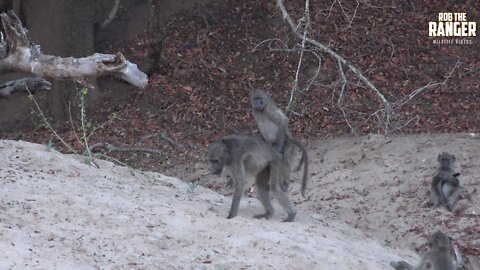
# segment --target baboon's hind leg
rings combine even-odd
[[[446,206],[448,211],[453,211],[453,210],[455,206],[458,201],[461,190],[461,188],[457,188],[447,199]]]
[[[259,173],[257,174],[256,179],[256,185],[259,199],[261,202],[263,206],[266,211],[264,214],[258,214],[253,217],[256,218],[263,218],[268,219],[273,215],[274,211],[274,210],[271,203],[269,191],[270,169],[271,168],[267,167]]]
[[[280,186],[279,188],[279,183],[272,183],[272,187],[271,187],[275,197],[283,208],[287,211],[287,217],[282,221],[287,222],[292,222],[294,219],[296,215],[296,211],[293,205],[289,199],[287,193],[281,190]]]
[[[276,190],[275,192],[275,196],[284,209],[286,210],[288,215],[287,216],[283,221],[286,222],[292,222],[294,219],[296,215],[296,211],[293,206],[293,205],[290,201],[286,193],[280,190]]]

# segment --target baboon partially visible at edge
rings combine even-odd
[[[399,270],[456,270],[457,267],[461,267],[460,258],[457,258],[457,261],[454,261],[450,255],[450,250],[452,246],[451,242],[451,238],[442,232],[441,231],[437,231],[429,237],[428,243],[429,249],[422,257],[421,261],[416,267],[404,261],[392,262],[390,264],[394,269]]]

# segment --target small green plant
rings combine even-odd
[[[88,88],[85,87],[81,89],[80,94],[80,108],[81,124],[80,129],[82,133],[83,146],[84,146],[88,155],[88,156],[92,157],[92,155],[88,142],[88,135],[87,137],[89,126],[90,128],[91,124],[85,123],[86,119],[85,98],[88,93]]]
[[[41,121],[45,127],[49,129],[54,135],[71,153],[78,154],[76,150],[61,138],[54,128],[51,126],[48,120],[44,114],[38,103],[32,94],[29,89],[27,89],[28,93],[29,93],[28,98],[33,104],[34,105],[34,109],[33,109],[35,113]]]
[[[189,192],[194,193],[197,186],[198,186],[195,182],[191,181],[187,184],[188,190]]]
[[[51,139],[45,144],[44,145],[46,148],[47,152],[50,152],[53,147],[52,141]]]
[[[77,129],[74,125],[71,113],[69,108],[70,118],[70,122],[72,126],[72,129],[78,142],[83,146],[85,151],[82,153],[88,157],[83,161],[87,164],[94,165],[94,159],[98,157],[98,155],[94,155],[90,150],[89,139],[95,131],[102,128],[116,118],[116,113],[112,113],[107,121],[101,125],[95,126],[92,122],[87,120],[86,109],[86,98],[89,92],[89,88],[82,88],[79,92],[79,100],[78,104],[80,111],[80,125]],[[61,137],[51,125],[49,121],[41,109],[39,104],[31,92],[27,88],[28,94],[29,92],[28,99],[33,103],[32,113],[35,117],[31,119],[36,119],[36,126],[48,129],[53,133],[54,137],[60,141],[68,150],[70,152],[74,154],[79,154],[76,150]],[[53,143],[51,139],[45,146],[49,152],[53,147]]]
[[[94,162],[95,158],[92,156],[85,156],[84,159],[84,163],[88,165],[92,165]]]

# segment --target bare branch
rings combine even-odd
[[[51,89],[52,85],[51,83],[47,81],[42,78],[25,78],[17,80],[4,82],[5,83],[0,84],[0,96],[6,97],[16,92],[20,92],[33,93],[37,91],[46,91]]]
[[[452,69],[442,82],[432,83],[428,83],[428,84],[413,91],[408,95],[395,102],[394,102],[392,108],[397,109],[409,102],[411,100],[416,96],[424,91],[428,89],[434,88],[438,86],[442,86],[446,84],[455,70],[455,69],[462,63],[458,60]]]
[[[385,97],[376,86],[372,83],[368,79],[361,71],[344,58],[328,47],[319,42],[308,37],[304,38],[302,34],[297,29],[292,19],[286,10],[284,5],[283,0],[277,0],[277,5],[281,12],[284,19],[287,22],[291,29],[298,38],[303,39],[307,42],[317,47],[321,51],[327,53],[335,59],[340,62],[344,65],[356,75],[368,88],[372,90],[375,95],[379,98],[384,105],[384,111],[382,125],[385,129],[384,132],[387,133],[388,129],[388,124],[390,120],[392,109],[390,104]]]
[[[351,26],[354,20],[360,4],[358,0],[356,2],[356,6],[352,16],[351,17],[351,18],[347,27],[346,26],[343,30],[349,29]]]
[[[361,81],[367,85],[370,89],[374,91],[374,92],[385,105],[385,107],[390,107],[389,103],[383,95],[363,74],[359,69],[354,66],[348,61],[331,49],[317,41],[310,38],[306,36],[305,40],[313,45],[317,47],[322,51],[327,53],[346,66],[354,73],[358,76]],[[293,23],[292,19],[286,10],[283,4],[283,0],[277,0],[277,4],[279,7],[283,15],[283,17],[287,22],[292,30],[299,38],[303,38],[302,34],[296,30],[295,24]]]
[[[346,122],[349,127],[351,131],[351,133],[356,133],[356,131],[350,123],[347,115],[343,107],[344,93],[346,87],[348,83],[340,61],[337,61],[338,69],[340,74],[340,78],[341,88],[337,103],[338,108],[340,109]]]
[[[20,71],[34,74],[41,77],[46,77],[58,79],[70,79],[78,81],[82,81],[89,77],[96,77],[110,75],[120,78],[138,87],[143,88],[148,84],[148,78],[146,74],[137,69],[137,65],[127,61],[120,52],[115,55],[109,54],[94,54],[90,56],[82,58],[71,58],[73,57],[62,58],[57,56],[47,55],[42,53],[39,46],[32,43],[27,35],[27,31],[13,11],[0,14],[6,35],[6,39],[8,44],[8,56],[0,60],[0,71]]]
[[[322,59],[321,55],[314,50],[305,50],[308,52],[312,54],[317,58],[318,62],[317,67],[315,71],[315,74],[310,78],[306,80],[308,82],[307,86],[302,89],[302,92],[306,93],[307,92],[308,92],[313,84],[314,84],[320,73],[322,65]],[[303,111],[302,114],[304,113]]]
[[[299,62],[298,60],[296,75],[295,73],[295,78],[290,94],[290,96],[288,104],[286,108],[287,113],[291,110],[291,106],[294,98],[295,92],[299,90],[299,85],[298,83],[302,64],[305,47],[306,40],[307,36],[310,26],[310,19],[309,4],[309,0],[305,0],[305,12],[304,17],[305,23],[303,35],[301,44]]]
[[[348,113],[345,109],[344,101],[349,87],[354,86],[371,91],[376,98],[384,105],[371,114],[363,112],[354,112],[357,114],[367,116],[362,118],[369,122],[374,117],[378,123],[378,132],[387,135],[392,125],[391,121],[395,115],[395,111],[402,106],[410,101],[416,96],[426,90],[438,86],[445,85],[459,63],[458,62],[448,75],[443,82],[431,83],[415,90],[410,94],[400,99],[394,103],[390,102],[380,90],[364,75],[362,71],[332,49],[330,48],[330,44],[325,45],[309,37],[309,27],[311,23],[309,12],[309,0],[305,0],[305,15],[300,21],[304,20],[304,30],[300,30],[301,23],[297,25],[286,10],[283,0],[277,0],[276,3],[284,19],[294,34],[302,42],[291,49],[285,46],[287,49],[277,48],[273,50],[281,50],[289,52],[296,52],[300,49],[300,56],[295,73],[295,77],[291,91],[287,110],[290,110],[295,92],[300,91],[299,84],[299,75],[301,71],[302,63],[305,57],[304,52],[312,52],[319,60],[319,66],[315,75],[306,89],[308,89],[320,71],[321,59],[320,53],[327,53],[337,64],[339,78],[336,85],[339,89],[336,105],[341,111],[346,122],[352,132],[356,131],[349,121]],[[350,17],[347,10],[344,6],[345,2],[341,0],[334,0],[331,4],[327,18],[331,14],[333,6],[337,4],[345,16],[349,19],[349,23],[346,29],[350,27],[357,13],[360,4],[363,3],[372,8],[386,8],[384,7],[376,7],[365,1],[356,0],[355,9]],[[395,45],[389,36],[389,45],[391,49],[390,55],[388,61],[391,61],[395,52]],[[352,76],[358,80],[351,82],[347,79],[347,72],[343,70],[345,67],[354,74]],[[275,41],[279,41],[274,39],[261,42],[255,48],[268,41],[269,47]],[[419,118],[413,118],[406,122],[403,127],[409,124]],[[392,128],[401,129],[402,124],[396,123]],[[337,94],[336,89],[332,93],[332,98]],[[307,42],[311,48],[307,49],[308,46]],[[306,91],[304,88],[302,92]]]
[[[120,0],[115,0],[115,1],[107,17],[100,25],[100,29],[102,29],[109,25],[113,19],[114,19],[117,12],[119,6]]]

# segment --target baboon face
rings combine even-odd
[[[208,157],[211,164],[211,172],[214,174],[218,175],[222,173],[225,162],[228,158],[228,153],[225,145],[221,142],[214,142],[209,146],[208,151]]]
[[[447,153],[443,153],[439,155],[437,159],[440,164],[441,169],[450,169],[453,164],[455,160],[455,156],[452,155]]]
[[[259,89],[255,89],[252,93],[252,106],[255,110],[259,111],[263,111],[267,103],[269,98],[267,94],[262,90]]]
[[[431,236],[428,242],[429,247],[432,248],[441,249],[445,249],[448,250],[449,248],[450,250],[452,238],[440,231],[438,231],[431,235]]]

